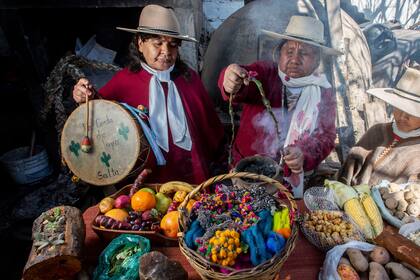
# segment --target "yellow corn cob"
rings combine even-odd
[[[357,197],[349,200],[344,203],[344,210],[347,215],[356,223],[361,230],[364,235],[367,239],[373,239],[374,235],[373,229],[367,216],[364,210],[362,205],[359,201]]]
[[[381,215],[377,206],[373,199],[369,194],[364,193],[360,195],[360,201],[366,213],[373,228],[375,235],[376,236],[380,234],[383,230],[383,221]]]

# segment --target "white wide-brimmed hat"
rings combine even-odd
[[[319,20],[313,17],[305,16],[299,16],[295,15],[291,17],[289,22],[284,33],[282,34],[262,29],[261,32],[275,39],[282,39],[297,41],[309,44],[320,48],[324,54],[329,55],[342,55],[343,53],[333,48],[325,46],[324,33],[324,28],[323,23]]]
[[[195,38],[180,33],[180,25],[178,20],[173,10],[169,8],[167,8],[157,5],[146,5],[143,9],[140,15],[139,20],[139,24],[136,29],[117,27],[117,29],[133,33],[142,33],[153,34],[172,37],[193,42],[198,42]]]
[[[375,88],[367,90],[368,93],[382,100],[396,108],[409,114],[416,117],[420,118],[420,71],[412,68],[407,68],[407,69],[395,87],[396,88]]]

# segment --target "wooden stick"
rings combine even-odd
[[[85,136],[88,137],[88,133],[89,117],[89,99],[87,93],[86,96],[86,123],[85,132]]]
[[[89,99],[87,94],[86,96],[86,116],[85,131],[85,135],[82,140],[81,145],[81,150],[86,153],[88,153],[91,151],[92,145],[91,147],[91,142],[89,138]]]

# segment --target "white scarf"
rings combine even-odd
[[[392,123],[392,129],[394,133],[398,136],[403,139],[406,139],[412,137],[416,137],[420,136],[420,128],[418,129],[407,132],[400,131],[397,126],[395,120]]]
[[[284,146],[286,147],[295,143],[302,134],[306,133],[311,134],[317,126],[317,123],[319,111],[319,106],[321,99],[321,91],[320,87],[329,88],[331,87],[324,74],[318,75],[311,74],[311,75],[299,78],[286,78],[286,74],[278,69],[279,76],[285,86],[292,88],[303,87],[302,91],[293,113]],[[283,178],[290,183],[293,187],[292,191],[295,198],[302,198],[304,189],[303,185],[304,177],[303,169],[299,174],[292,173],[290,177]]]
[[[299,136],[306,132],[310,134],[314,131],[317,125],[317,121],[319,112],[319,104],[321,100],[321,91],[320,87],[327,88],[331,88],[331,86],[324,74],[317,75],[311,74],[311,75],[299,78],[294,78],[286,79],[286,74],[279,70],[278,71],[280,78],[285,86],[290,87],[302,87],[303,89],[292,116],[290,125],[284,145],[286,147],[295,143]]]
[[[192,142],[182,102],[175,84],[170,78],[170,74],[174,67],[174,65],[165,71],[158,71],[153,69],[145,63],[141,63],[143,69],[152,75],[149,85],[149,97],[150,125],[156,137],[157,144],[164,150],[167,152],[169,151],[168,136],[168,121],[171,130],[172,140],[175,145],[185,150],[190,151],[192,147]],[[167,101],[166,103],[165,94],[161,82],[168,82],[168,88]]]

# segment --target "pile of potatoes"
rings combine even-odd
[[[413,280],[420,279],[420,270],[408,264],[392,261],[390,254],[385,248],[377,246],[370,252],[363,252],[357,249],[352,249],[350,248],[346,250],[346,256],[344,256],[340,259],[337,271],[342,280],[359,280],[363,279],[374,280],[387,280],[391,279],[408,280]]]
[[[361,235],[352,223],[348,219],[343,212],[339,211],[316,210],[309,213],[304,214],[303,231],[308,239],[313,244],[319,248],[327,250],[339,244],[342,244],[351,240],[363,240]]]
[[[394,216],[400,220],[404,223],[414,222],[414,218],[420,218],[420,185],[412,183],[402,190],[398,184],[390,183],[388,187],[384,187],[379,189],[380,193],[385,205],[393,216]]]

